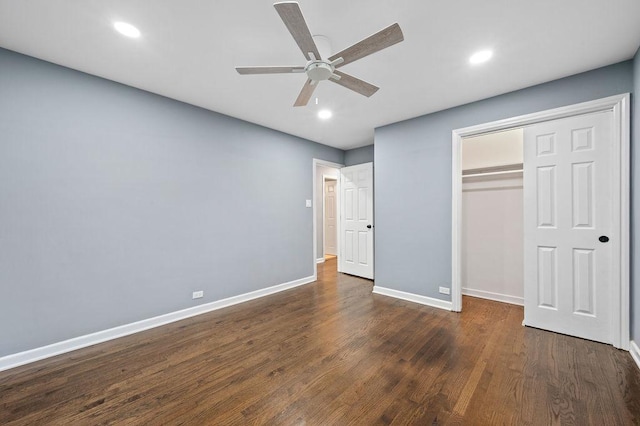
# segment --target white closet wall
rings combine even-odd
[[[482,173],[476,177],[463,177],[462,196],[462,264],[461,277],[463,294],[523,305],[523,183],[521,171],[511,171],[500,174]],[[508,132],[468,139],[463,142],[463,167],[473,172],[482,169],[498,170],[522,163],[522,130]]]
[[[462,170],[487,168],[523,163],[523,129],[515,129],[507,131],[474,137],[466,138],[463,141]]]

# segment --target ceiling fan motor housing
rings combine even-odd
[[[309,79],[315,81],[319,81],[328,80],[333,74],[335,68],[329,63],[324,61],[312,61],[306,66],[305,71]]]

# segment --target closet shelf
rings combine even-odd
[[[523,163],[512,164],[492,167],[462,170],[462,178],[469,177],[492,176],[496,175],[500,175],[518,172],[523,172]]]

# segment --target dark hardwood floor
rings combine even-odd
[[[372,294],[372,282],[335,273],[335,259],[319,266],[319,281],[309,285],[0,373],[0,424],[14,425],[175,424],[372,425],[376,424],[417,425],[463,424],[496,425],[619,425],[640,424],[640,373],[629,354],[609,346],[521,326],[523,312],[521,307],[465,297],[461,315]]]

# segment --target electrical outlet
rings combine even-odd
[[[202,291],[194,291],[192,294],[192,299],[202,298],[204,294],[204,292]]]
[[[305,206],[308,208],[312,207],[312,200],[306,200],[305,202]]]
[[[450,288],[444,287],[439,287],[439,293],[449,295],[450,293]]]

